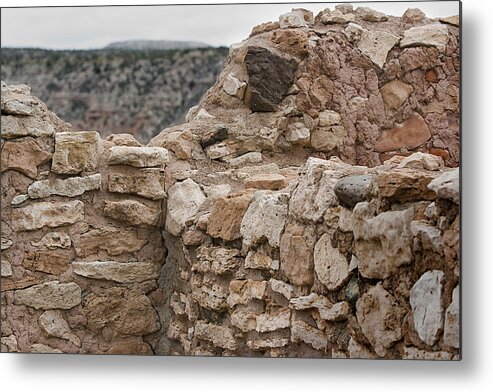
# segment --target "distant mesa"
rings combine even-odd
[[[167,50],[186,49],[207,48],[211,47],[211,46],[201,42],[185,41],[157,40],[131,40],[127,41],[121,41],[110,43],[102,49],[113,49],[136,50]]]

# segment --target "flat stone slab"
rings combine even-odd
[[[15,231],[27,231],[40,229],[44,227],[55,227],[69,225],[84,220],[84,203],[79,200],[68,202],[42,202],[21,208],[16,208],[12,210],[12,226]]]
[[[163,199],[166,195],[164,188],[164,174],[160,168],[147,168],[131,174],[110,173],[108,179],[108,187],[110,192],[126,194],[135,194],[149,199],[156,200]]]
[[[136,283],[156,279],[158,275],[156,265],[151,263],[139,262],[130,262],[126,263],[111,261],[95,261],[93,262],[76,262],[72,263],[72,267],[75,274],[89,278],[112,281],[120,283]]]
[[[59,174],[77,174],[83,171],[95,171],[98,165],[100,149],[100,137],[98,132],[94,131],[86,131],[84,132],[60,132],[55,134],[55,152],[52,159],[52,171]]]
[[[51,281],[51,282],[35,285],[25,289],[14,291],[14,303],[17,305],[24,305],[38,309],[43,309],[47,310],[52,309],[70,309],[80,304],[82,299],[81,294],[81,289],[75,282],[65,283],[61,283],[58,281]]]
[[[88,191],[97,190],[101,189],[101,174],[97,174],[81,177],[72,177],[65,179],[57,179],[37,181],[30,185],[28,189],[28,194],[31,199],[45,198],[54,195],[70,197],[73,197],[81,195]]]
[[[115,165],[117,164],[128,165],[141,168],[148,167],[162,166],[169,162],[169,154],[167,149],[160,147],[143,147],[121,146],[110,147],[110,153],[108,161],[108,165]]]

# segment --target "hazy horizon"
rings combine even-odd
[[[54,50],[96,50],[116,41],[152,40],[191,41],[202,42],[213,47],[226,46],[239,42],[248,37],[253,26],[266,22],[277,20],[280,15],[289,11],[293,8],[307,8],[315,14],[328,7],[332,9],[339,3],[325,3],[244,4],[198,5],[90,6],[11,8],[2,8],[1,21],[1,47],[6,48],[30,48]],[[377,2],[355,3],[354,7],[367,6],[390,15],[400,16],[408,8],[420,8],[430,17],[441,17],[459,14],[459,1],[432,1],[430,2]]]

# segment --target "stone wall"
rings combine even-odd
[[[23,86],[2,86],[2,351],[292,357],[446,359],[460,359],[459,314],[460,253],[459,248],[460,208],[459,192],[458,19],[429,20],[419,10],[408,10],[401,18],[389,17],[369,9],[344,6],[314,16],[307,10],[295,10],[270,23],[255,27],[249,39],[232,47],[225,69],[198,106],[190,110],[187,123],[165,130],[145,147],[125,133],[102,140],[97,132],[77,132],[53,114]]]

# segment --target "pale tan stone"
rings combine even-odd
[[[363,333],[370,343],[379,357],[384,357],[389,349],[396,342],[402,338],[402,321],[404,314],[403,310],[392,295],[388,292],[379,284],[373,287],[359,299],[356,304],[356,313],[357,319]]]
[[[369,57],[371,61],[382,69],[387,59],[388,52],[399,42],[399,37],[393,34],[380,30],[364,30],[361,35],[361,38],[358,43],[357,46],[361,51],[364,54]]]
[[[164,172],[159,168],[148,168],[144,169],[141,169],[131,174],[110,173],[108,180],[108,188],[111,193],[134,194],[154,200],[158,200],[163,199],[166,195],[164,188]]]
[[[17,305],[24,305],[38,309],[70,309],[80,304],[81,302],[81,288],[76,284],[72,282],[68,283],[61,283],[58,281],[51,281],[51,282],[40,284],[25,289],[14,291],[14,300]]]
[[[280,240],[286,221],[288,209],[289,194],[280,192],[275,193],[268,191],[257,191],[254,195],[251,203],[243,217],[241,225],[240,232],[243,238],[243,246],[247,249],[262,238],[266,238],[269,244],[273,247],[279,247]]]
[[[445,316],[444,335],[444,343],[448,346],[456,348],[460,348],[460,291],[459,286],[454,288],[452,295],[452,301],[447,308]]]
[[[447,44],[449,39],[449,35],[447,26],[437,23],[409,28],[404,32],[404,36],[400,42],[400,47],[419,46],[419,45],[436,47],[440,52],[445,52]]]
[[[55,152],[52,158],[52,171],[59,174],[77,174],[83,171],[95,171],[98,166],[100,150],[100,137],[98,132],[91,131],[85,132],[60,132],[55,134]]]
[[[120,287],[112,287],[97,293],[91,293],[84,298],[83,308],[87,317],[88,327],[91,331],[98,332],[105,327],[109,327],[122,334],[127,335],[146,335],[158,331],[160,328],[159,318],[148,297],[141,293],[135,290],[130,290]]]
[[[38,318],[38,322],[44,331],[49,335],[58,338],[62,339],[67,340],[79,348],[81,346],[81,342],[78,336],[73,333],[70,328],[67,322],[63,317],[61,311],[57,310],[47,310]]]
[[[53,135],[55,131],[53,124],[37,116],[26,116],[2,115],[0,125],[1,123],[1,137],[7,139],[29,136],[34,137],[49,137]]]
[[[81,177],[72,177],[65,179],[54,179],[37,181],[31,184],[28,189],[28,194],[31,199],[45,198],[54,195],[70,197],[73,197],[81,195],[88,191],[99,190],[101,187],[101,174],[97,174]]]
[[[140,168],[162,166],[169,162],[169,153],[165,148],[159,147],[143,147],[121,146],[110,147],[110,153],[108,161],[108,165],[115,165],[119,164],[132,166]]]
[[[244,183],[245,188],[264,189],[269,190],[279,190],[285,188],[288,184],[286,177],[280,174],[273,173],[271,174],[261,174],[247,178]]]
[[[324,351],[326,350],[328,343],[327,337],[324,332],[314,327],[303,321],[299,320],[293,320],[291,330],[291,341],[296,343],[299,342],[303,342],[312,346],[314,349]]]
[[[84,202],[77,200],[69,202],[42,202],[34,204],[21,208],[12,209],[12,215],[13,229],[16,231],[28,231],[40,229],[44,227],[56,227],[69,225],[84,220]]]
[[[358,269],[362,276],[373,279],[385,279],[398,271],[399,267],[410,264],[413,258],[411,247],[413,236],[411,230],[411,223],[413,219],[414,213],[412,208],[402,211],[389,211],[382,213],[375,217],[366,214],[371,207],[367,202],[357,204],[353,212],[353,217],[354,239],[353,251],[358,260]]]
[[[73,236],[74,249],[77,256],[82,257],[86,257],[97,253],[101,250],[105,251],[111,256],[116,256],[127,253],[132,253],[140,250],[147,242],[147,240],[139,239],[135,230],[121,229],[107,227],[102,228],[96,228],[81,234],[77,234]]]
[[[125,262],[127,263],[111,261],[96,261],[92,262],[74,262],[71,264],[74,273],[78,275],[93,279],[113,281],[120,283],[135,283],[157,279],[157,266],[151,263],[143,262]]]
[[[249,206],[253,195],[249,192],[243,192],[241,193],[231,194],[217,199],[214,204],[208,219],[207,232],[210,236],[217,238],[221,238],[227,241],[231,241],[241,237],[240,230],[241,222],[245,213]]]
[[[70,249],[72,244],[70,236],[66,233],[60,232],[49,232],[42,237],[38,242],[32,240],[31,245],[35,247],[44,247],[51,250],[59,248],[64,249]]]
[[[169,190],[166,219],[166,230],[176,236],[180,234],[186,226],[186,222],[197,214],[206,198],[199,185],[190,179],[184,181],[175,183]]]
[[[244,304],[254,299],[263,299],[265,294],[267,283],[266,281],[244,280],[232,280],[229,284],[229,291],[230,293],[227,299],[227,302],[230,307],[240,304]]]
[[[267,313],[259,314],[256,318],[256,331],[261,333],[268,332],[276,331],[280,329],[289,328],[291,324],[290,317],[291,319],[291,312],[289,308],[281,308],[281,309]]]
[[[346,283],[349,278],[349,264],[345,256],[340,253],[338,249],[334,248],[331,243],[331,236],[325,233],[316,244],[314,250],[314,268],[318,278],[331,292],[342,287]]]
[[[205,340],[211,342],[215,346],[225,349],[234,350],[236,349],[236,344],[233,333],[229,328],[209,323],[200,320],[195,324],[194,331],[194,336],[199,339]]]
[[[121,201],[106,201],[103,208],[104,215],[110,218],[127,224],[132,226],[149,227],[154,227],[158,224],[161,214],[161,210],[157,208],[152,208],[134,200],[123,200]]]
[[[303,225],[296,223],[288,223],[280,241],[280,271],[288,278],[290,282],[296,285],[309,285],[313,284],[314,276],[313,250],[316,240],[314,229],[309,226],[304,227]]]
[[[53,348],[47,345],[39,343],[35,343],[30,346],[30,352],[33,353],[40,353],[47,354],[45,353],[55,354],[59,354],[63,353],[61,350]]]
[[[386,83],[380,90],[384,102],[387,109],[393,110],[397,109],[406,101],[413,91],[413,87],[399,80],[393,80],[393,81]]]

